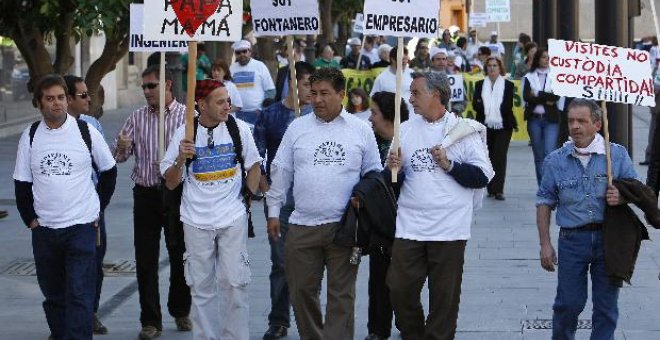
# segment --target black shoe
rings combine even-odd
[[[495,199],[497,200],[504,201],[505,199],[504,195],[502,193],[499,193],[495,194]]]
[[[93,323],[93,333],[96,334],[101,335],[109,333],[107,327],[103,325],[99,318],[97,314],[94,314]]]
[[[370,334],[363,339],[365,340],[383,340],[387,339],[385,338],[373,333]]]
[[[263,337],[264,340],[279,339],[283,337],[287,337],[288,331],[287,327],[276,325],[271,325],[265,333]]]
[[[487,196],[488,198],[492,198],[496,195],[492,193],[488,193]]]
[[[647,166],[651,163],[650,162],[646,160],[638,163],[640,164],[638,165]]]
[[[0,210],[0,218],[4,218],[8,216],[8,212],[5,210]]]

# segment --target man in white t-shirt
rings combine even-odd
[[[275,86],[269,71],[264,63],[251,57],[252,56],[251,43],[246,40],[240,40],[232,45],[236,60],[230,67],[230,71],[234,82],[240,94],[243,106],[241,110],[236,113],[236,117],[246,122],[253,127],[262,108],[264,99],[275,97]]]
[[[370,93],[370,97],[379,92],[389,92],[396,93],[397,50],[396,46],[390,50],[390,66],[379,74],[374,81],[372,89]],[[407,48],[404,47],[404,51],[403,55],[402,64],[403,69],[402,74],[401,93],[404,101],[408,107],[410,113],[413,109],[409,102],[410,94],[410,85],[413,81],[411,76],[412,72],[408,66],[409,60]]]
[[[116,165],[108,146],[97,130],[67,114],[67,88],[64,79],[58,75],[47,75],[40,79],[35,88],[33,102],[42,113],[43,121],[24,130],[19,142],[14,175],[17,207],[24,222],[32,232],[32,244],[39,286],[45,298],[43,306],[52,337],[56,339],[92,339],[94,307],[97,277],[96,268],[96,239],[98,223],[114,192],[117,173]],[[98,169],[98,194],[92,179],[92,173]]]
[[[498,58],[502,59],[506,52],[504,46],[501,42],[498,41],[498,32],[496,31],[492,31],[490,37],[490,41],[485,45],[488,46],[491,51],[491,55],[497,56]]]
[[[469,238],[474,204],[479,205],[485,187],[494,174],[488,155],[485,140],[485,127],[475,121],[460,119],[446,110],[451,96],[449,80],[446,73],[413,73],[410,101],[420,118],[408,120],[400,125],[400,155],[391,150],[387,162],[388,168],[401,170],[405,176],[398,201],[395,238],[392,249],[392,258],[387,277],[387,282],[398,326],[403,339],[453,339],[456,330],[466,242]],[[425,320],[419,294],[427,278],[431,298],[428,316]],[[483,136],[474,131],[483,131]]]
[[[174,134],[160,167],[168,188],[173,189],[184,182],[180,209],[186,247],[185,268],[186,281],[190,288],[192,300],[193,339],[234,339],[247,340],[249,336],[249,316],[248,285],[250,281],[250,272],[247,245],[248,230],[246,209],[242,197],[243,171],[239,160],[243,160],[247,172],[246,185],[251,194],[256,191],[259,183],[261,159],[247,124],[230,116],[229,96],[226,87],[218,80],[203,80],[197,82],[195,94],[200,113],[195,140],[185,139],[185,126],[181,126]],[[229,120],[236,123],[243,151],[237,154],[237,147],[232,140]],[[194,157],[192,162],[185,162],[188,157]]]
[[[354,313],[355,283],[358,265],[349,263],[353,249],[333,244],[333,240],[353,188],[364,174],[382,169],[374,133],[364,121],[345,111],[341,104],[345,94],[345,79],[341,71],[333,68],[323,68],[315,71],[310,78],[314,113],[303,116],[293,121],[286,131],[271,166],[271,187],[267,194],[268,216],[267,226],[269,237],[276,240],[280,237],[280,211],[286,200],[286,194],[292,185],[295,209],[290,216],[285,245],[285,270],[299,334],[301,339],[352,339],[354,332]],[[319,299],[321,282],[326,268],[328,289],[326,314],[323,320]]]

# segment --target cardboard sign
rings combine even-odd
[[[449,80],[451,88],[451,93],[450,102],[456,102],[465,100],[465,91],[464,87],[463,76],[459,74],[452,75],[448,75]]]
[[[490,15],[487,13],[470,13],[469,18],[469,26],[472,27],[486,27],[488,22],[490,21]]]
[[[144,28],[143,17],[143,4],[130,4],[130,39],[129,52],[154,52],[158,51],[167,52],[186,52],[188,44],[187,40],[151,40],[145,39],[143,32]]]
[[[301,35],[310,35],[319,34],[320,30],[320,19],[317,0],[261,0],[251,2],[251,7],[252,21],[255,35],[260,36]]]
[[[440,1],[418,0],[365,0],[364,9],[364,34],[369,35],[386,35],[400,37],[418,37],[437,38],[438,34]]]
[[[361,13],[356,13],[356,16],[354,20],[353,31],[355,33],[363,34],[364,19],[364,15]]]
[[[511,22],[510,7],[510,0],[486,0],[486,11],[489,15],[489,22]]]
[[[199,8],[200,5],[215,3],[215,1],[197,0],[144,0],[144,36],[151,40],[220,41],[236,41],[242,38],[242,16],[243,0],[220,0],[216,9],[203,14],[204,7]],[[185,18],[183,23],[177,17],[177,12]],[[187,31],[195,31],[191,37]],[[202,20],[208,13],[212,13],[206,19]],[[196,13],[202,14],[199,18]]]
[[[548,39],[551,86],[553,93],[562,96],[582,98],[637,105],[655,107],[655,100],[652,72],[649,53],[645,51],[626,48],[579,42]]]

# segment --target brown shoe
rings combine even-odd
[[[175,318],[175,320],[176,326],[178,331],[191,331],[192,329],[192,323],[189,317],[185,316],[186,317],[179,317]]]
[[[153,326],[144,326],[140,332],[139,335],[139,339],[143,339],[144,340],[148,339],[152,339],[160,336],[162,331]]]

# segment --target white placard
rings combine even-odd
[[[486,27],[488,22],[490,21],[490,15],[487,13],[470,13],[469,18],[469,26],[472,27]]]
[[[511,22],[510,7],[510,0],[486,0],[486,11],[489,15],[489,22]]]
[[[465,92],[464,87],[463,76],[458,74],[453,75],[448,75],[449,80],[451,88],[451,93],[450,102],[457,102],[465,100]]]
[[[355,33],[363,34],[364,24],[364,15],[361,13],[356,13],[356,16],[354,20],[353,31]]]
[[[548,40],[550,63],[550,76],[553,93],[562,96],[582,98],[637,105],[655,107],[655,99],[652,72],[649,53],[645,51],[626,48],[579,42],[550,39]]]
[[[318,5],[317,0],[260,0],[256,1],[251,1],[251,10],[253,27],[256,36],[260,36],[301,35],[310,35],[319,34],[320,20]]]
[[[145,39],[143,32],[144,28],[143,15],[143,4],[130,4],[130,39],[129,52],[154,52],[158,51],[167,52],[173,51],[180,52],[187,51],[188,41],[186,40],[153,40]]]
[[[173,5],[174,0],[144,0],[144,35],[147,39],[156,40],[166,40],[170,39],[192,41],[236,41],[241,39],[242,35],[242,30],[243,0],[220,0],[219,5],[214,14],[209,17],[197,29],[193,37],[191,37],[186,33],[184,28],[177,18]],[[181,6],[190,6],[192,1],[179,0]]]
[[[364,34],[369,35],[386,35],[400,37],[418,37],[437,38],[438,34],[440,1],[418,0],[365,0],[364,11]]]

